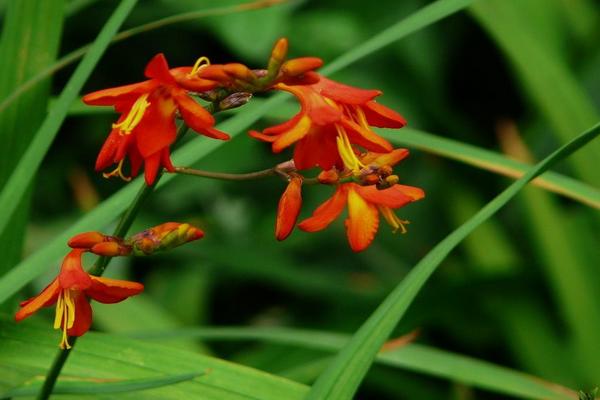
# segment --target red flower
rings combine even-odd
[[[372,100],[382,93],[377,90],[365,90],[344,85],[322,77],[317,84],[299,86],[292,86],[280,83],[273,88],[293,93],[301,102],[301,111],[291,119],[279,125],[268,128],[261,132],[251,131],[250,135],[263,141],[272,142],[272,150],[277,153],[295,143],[294,156],[295,165],[299,170],[318,166],[327,171],[335,166],[343,170],[343,161],[340,154],[340,144],[348,151],[352,151],[353,144],[375,152],[389,152],[393,149],[390,143],[375,133],[370,127],[401,128],[406,124],[404,118],[392,110]]]
[[[131,179],[123,174],[122,167],[125,158],[129,157],[131,168],[131,176],[136,176],[142,164],[145,163],[145,180],[148,185],[152,185],[161,166],[170,171],[175,171],[170,159],[170,146],[175,141],[176,135],[175,115],[177,110],[188,126],[194,130],[208,137],[225,140],[229,139],[228,135],[213,128],[215,121],[212,115],[190,97],[185,90],[200,91],[209,90],[215,87],[216,83],[196,77],[202,66],[177,68],[170,71],[166,60],[163,54],[158,54],[150,61],[145,70],[145,75],[149,80],[139,83],[102,90],[85,95],[82,100],[89,105],[114,106],[115,110],[122,114],[110,133],[99,154],[96,163],[96,170],[100,171],[113,164],[118,164],[117,169],[103,176],[108,177],[117,175],[126,180]]]
[[[296,223],[300,210],[302,202],[301,191],[302,177],[298,175],[293,175],[290,180],[288,185],[281,197],[278,207],[276,222],[275,235],[277,240],[281,241],[287,238],[291,233]]]
[[[81,262],[82,254],[87,250],[81,249],[74,249],[64,258],[59,275],[38,295],[21,303],[21,309],[15,314],[15,320],[20,321],[36,312],[41,308],[57,304],[54,325],[54,329],[62,329],[61,349],[69,349],[68,336],[81,336],[89,330],[92,320],[92,309],[88,299],[93,299],[102,303],[116,303],[143,291],[143,285],[139,283],[93,276],[86,273],[83,269]]]
[[[345,222],[349,244],[353,251],[358,252],[367,248],[373,240],[379,225],[379,212],[386,220],[392,227],[395,232],[399,230],[403,233],[407,232],[404,226],[408,222],[398,218],[392,210],[399,208],[424,197],[424,193],[420,188],[395,184],[387,189],[379,190],[374,185],[362,186],[355,183],[343,183],[338,186],[333,196],[318,207],[314,212],[312,216],[302,221],[297,227],[307,232],[319,231],[325,228],[338,217],[346,205],[348,205],[348,217]]]

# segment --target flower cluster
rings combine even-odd
[[[287,239],[296,226],[306,232],[320,231],[336,220],[347,206],[346,231],[351,250],[363,251],[371,244],[378,229],[381,214],[395,232],[405,233],[407,221],[399,218],[394,211],[425,196],[420,188],[401,184],[392,168],[408,156],[408,150],[394,147],[373,128],[401,128],[407,124],[402,116],[376,101],[381,91],[356,88],[328,79],[315,71],[324,63],[317,57],[287,59],[288,43],[284,38],[276,42],[265,69],[252,69],[240,63],[213,64],[205,57],[200,57],[194,65],[170,68],[164,54],[158,54],[147,64],[142,82],[97,91],[84,96],[83,101],[90,105],[112,106],[119,115],[98,155],[95,167],[98,172],[116,165],[105,177],[117,176],[128,181],[143,169],[146,185],[154,185],[163,170],[175,173],[191,169],[173,166],[170,155],[177,138],[177,120],[198,133],[211,139],[228,140],[231,136],[215,128],[214,112],[242,106],[257,92],[282,91],[292,94],[300,104],[300,111],[289,120],[261,131],[250,130],[249,136],[270,143],[274,154],[293,147],[293,159],[273,168],[270,175],[283,176],[288,184],[279,202],[274,236],[279,240]],[[63,330],[62,348],[69,348],[68,336],[79,336],[89,329],[91,322],[90,299],[106,303],[119,302],[144,290],[140,283],[114,280],[88,274],[82,267],[81,256],[87,252],[108,257],[146,255],[165,250],[202,237],[202,231],[187,224],[166,223],[125,239],[96,232],[88,232],[73,237],[68,244],[74,249],[65,257],[58,277],[37,296],[22,303],[16,319],[21,320],[43,307],[56,304],[55,327]],[[303,186],[315,183],[334,187],[333,195],[304,220],[297,222],[301,211]],[[306,177],[306,171],[317,168],[316,177]],[[205,174],[203,176],[224,177],[232,174]]]

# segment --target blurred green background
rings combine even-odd
[[[285,326],[353,333],[398,282],[436,244],[511,182],[509,178],[416,150],[397,170],[403,183],[425,188],[427,199],[402,209],[398,215],[411,221],[408,235],[394,235],[383,221],[374,244],[362,254],[351,253],[341,220],[319,234],[297,231],[281,244],[273,236],[275,211],[285,184],[276,178],[238,184],[181,176],[149,199],[131,231],[138,231],[166,221],[188,221],[204,229],[205,239],[158,257],[113,261],[107,275],[141,280],[147,286],[144,294],[117,305],[95,305],[94,329],[117,333],[181,327],[235,325],[268,327]],[[332,76],[352,86],[382,89],[381,103],[400,112],[414,128],[533,162],[599,120],[600,92],[600,2],[590,0],[480,0],[468,9],[403,39]],[[597,210],[530,186],[491,221],[481,226],[443,263],[396,330],[395,337],[419,330],[415,341],[515,368],[575,389],[588,389],[600,383],[600,218]],[[264,66],[276,38],[289,37],[291,56],[320,56],[326,63],[430,2],[421,0],[331,1],[295,1],[265,9],[186,22],[151,31],[111,46],[86,84],[83,93],[142,80],[143,67],[154,54],[164,52],[172,66],[189,65],[204,54],[214,63],[239,61],[257,69]],[[119,180],[106,180],[93,171],[94,160],[116,114],[77,105],[61,130],[39,173],[32,194],[30,218],[25,237],[25,254],[30,253],[125,184]],[[316,379],[324,353],[280,345],[252,342],[203,344],[189,338],[172,343],[308,383]],[[501,395],[399,369],[374,366],[356,398],[361,399],[502,399]],[[291,154],[272,155],[269,147],[242,134],[194,167],[214,171],[243,172],[269,168]],[[93,40],[116,5],[115,1],[69,1],[59,48],[62,55]],[[185,11],[238,3],[234,1],[148,0],[139,3],[125,24],[126,28]],[[558,171],[599,188],[598,140],[562,164]],[[306,187],[302,216],[307,216],[332,192],[329,187]],[[293,114],[291,106],[275,110],[257,126],[270,126]],[[74,69],[70,67],[54,75],[51,92],[59,93]],[[33,295],[57,270],[53,268],[26,290]],[[402,136],[402,130],[388,134]]]

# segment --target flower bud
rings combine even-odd
[[[281,71],[284,76],[295,77],[301,75],[305,73],[321,67],[323,63],[321,59],[314,57],[303,57],[289,60],[282,64]]]
[[[338,172],[334,169],[329,169],[331,170],[324,170],[320,172],[317,178],[320,183],[323,184],[330,184],[337,183],[339,180],[339,176]]]
[[[268,63],[268,70],[270,76],[276,76],[281,66],[287,55],[288,47],[288,42],[286,38],[280,38],[275,44],[272,50],[271,56]]]
[[[275,231],[275,235],[277,240],[281,241],[287,238],[291,233],[296,223],[302,203],[301,191],[301,187],[303,179],[300,175],[292,175],[292,176],[286,189],[280,199],[278,207]]]
[[[228,96],[219,103],[219,107],[222,111],[231,109],[239,107],[244,105],[252,98],[252,94],[247,92],[237,92]]]
[[[72,237],[68,242],[68,246],[72,248],[81,248],[88,249],[98,243],[105,241],[108,237],[102,233],[95,231],[78,234]]]
[[[116,241],[109,242],[105,242],[99,243],[91,247],[90,250],[93,253],[97,255],[109,257],[126,256],[130,254],[132,250],[130,246],[124,244]]]
[[[189,224],[185,223],[168,222],[148,229],[132,236],[125,241],[126,244],[131,246],[134,255],[149,255],[159,251],[169,250],[191,241],[202,238],[204,234],[201,230]]]

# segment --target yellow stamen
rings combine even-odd
[[[366,116],[363,110],[359,107],[355,107],[355,118],[354,118],[359,125],[363,128],[367,130],[371,130],[371,129],[366,118]]]
[[[123,180],[127,182],[131,181],[131,177],[128,177],[124,175],[122,170],[124,159],[122,159],[118,164],[117,168],[116,168],[112,171],[108,173],[103,173],[103,177],[108,179],[114,176],[118,176],[119,177]]]
[[[346,168],[350,170],[355,175],[359,175],[361,170],[366,167],[357,157],[346,133],[343,127],[337,124],[335,125],[338,133],[336,140],[338,151]]]
[[[210,65],[211,64],[209,58],[205,56],[201,56],[203,57],[198,58],[193,67],[191,72],[188,74],[188,78],[191,78],[195,75],[203,68]]]
[[[378,206],[379,210],[385,219],[392,228],[394,233],[399,231],[403,234],[407,232],[405,225],[410,223],[406,220],[401,220],[389,207],[385,206]]]
[[[54,329],[62,329],[62,334],[60,344],[59,343],[61,349],[70,349],[71,347],[68,341],[68,337],[67,330],[73,327],[75,319],[75,305],[70,290],[62,290],[59,294],[56,310],[54,324]]]
[[[125,119],[119,123],[112,124],[112,127],[120,130],[120,135],[129,135],[134,128],[139,124],[143,117],[146,109],[151,105],[147,100],[149,94],[148,93],[142,95],[136,100]]]

